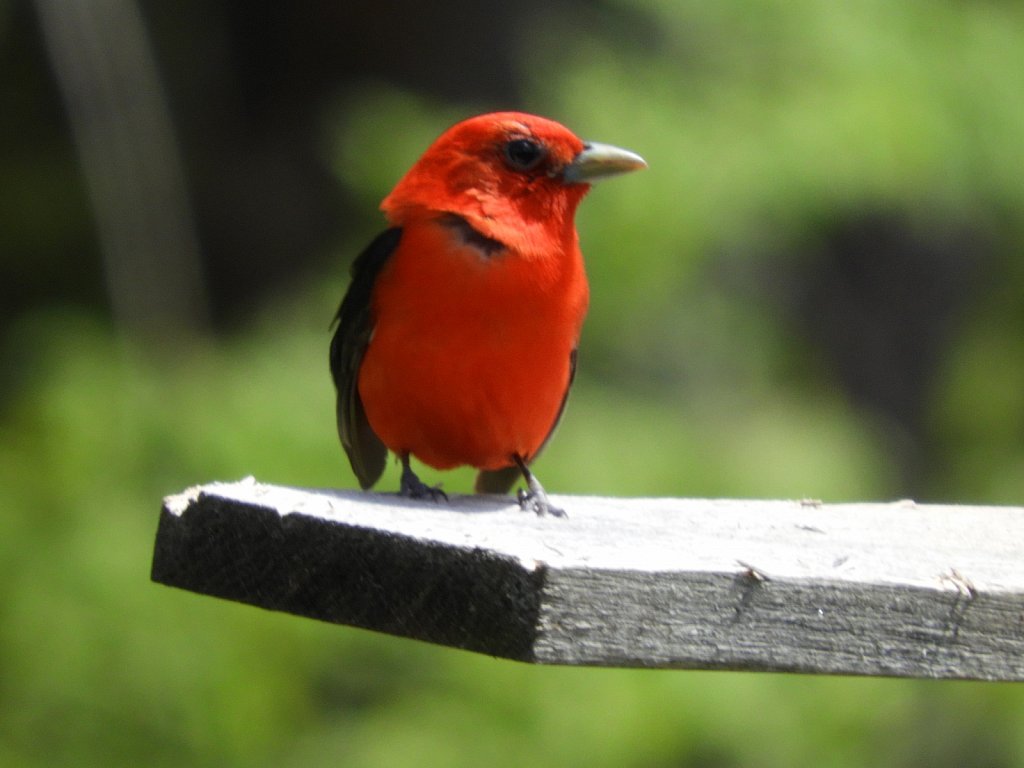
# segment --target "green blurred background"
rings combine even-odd
[[[346,285],[349,261],[383,224],[375,205],[433,137],[455,120],[488,109],[519,108],[559,119],[584,137],[632,148],[647,157],[651,170],[596,187],[577,219],[592,281],[592,308],[581,349],[580,375],[564,423],[537,468],[549,490],[569,493],[1022,503],[1024,484],[1024,7],[1019,2],[746,0],[720,4],[655,0],[456,1],[441,7],[399,0],[308,2],[0,0],[0,355],[0,766],[296,766],[1024,766],[1024,689],[1009,685],[716,673],[535,668],[220,602],[148,583],[149,561],[161,496],[203,481],[244,477],[304,486],[355,486],[334,434],[333,394],[326,366],[329,322]],[[468,489],[468,473],[426,474],[451,492]]]

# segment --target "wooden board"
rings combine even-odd
[[[165,584],[263,607],[529,662],[551,664],[791,671],[817,673],[1001,680],[1024,680],[1024,508],[920,505],[907,501],[878,504],[820,504],[816,502],[653,498],[552,497],[569,512],[567,520],[524,513],[511,498],[464,496],[442,503],[408,501],[387,494],[292,489],[249,480],[201,486],[164,499],[151,577]]]

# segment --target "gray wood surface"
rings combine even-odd
[[[511,498],[460,496],[443,503],[409,501],[385,494],[284,488],[248,480],[193,488],[165,499],[155,545],[152,576],[157,582],[268,608],[529,662],[551,664],[784,671],[939,678],[1024,680],[1024,508],[921,505],[908,501],[872,504],[821,504],[817,502],[553,496],[569,512],[566,520],[523,513]]]

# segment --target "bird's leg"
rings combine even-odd
[[[523,458],[518,454],[514,454],[513,458],[527,484],[528,490],[518,489],[517,496],[520,506],[524,510],[532,510],[539,516],[550,515],[554,517],[567,517],[564,510],[551,504],[546,492],[536,476],[531,472]]]
[[[448,500],[447,496],[440,486],[429,486],[421,481],[411,468],[410,463],[410,457],[408,453],[403,453],[400,457],[402,469],[399,494],[404,497],[415,499],[429,498],[435,502],[441,499]]]

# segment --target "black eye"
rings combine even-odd
[[[539,143],[530,139],[519,138],[507,142],[504,147],[504,155],[506,160],[513,169],[521,171],[529,171],[534,169],[542,162],[546,155],[544,147]]]

